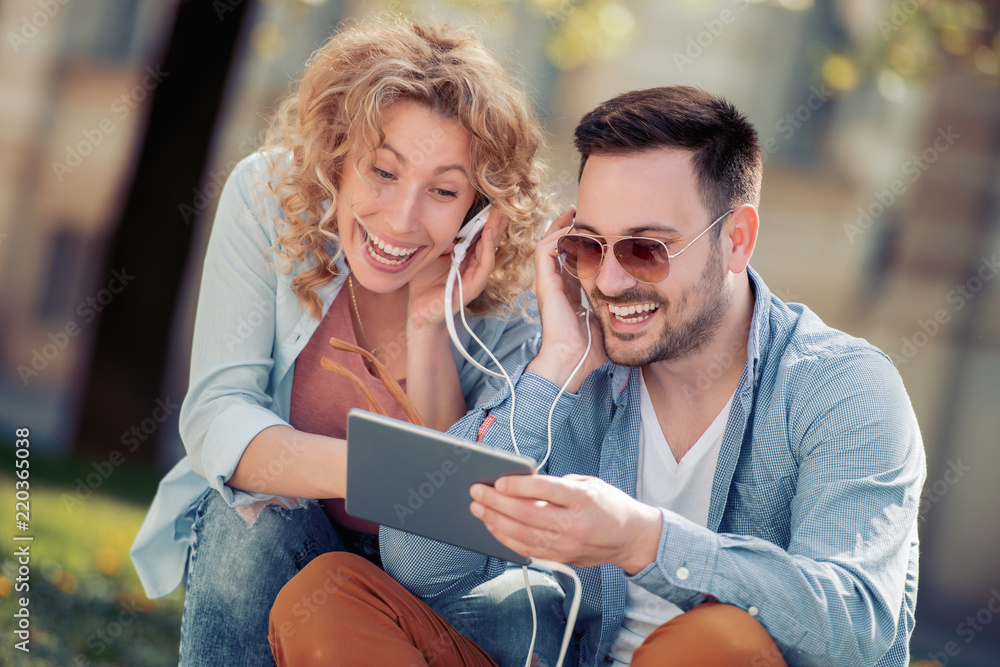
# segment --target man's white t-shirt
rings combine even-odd
[[[641,502],[656,507],[666,508],[702,526],[706,526],[714,477],[719,454],[732,403],[732,396],[719,414],[689,451],[677,462],[660,428],[644,379],[640,383],[641,395],[641,415],[636,496]],[[683,613],[676,605],[648,591],[628,580],[624,619],[607,657],[614,667],[626,667],[630,663],[633,653],[656,627]]]

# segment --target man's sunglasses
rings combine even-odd
[[[672,255],[668,251],[666,243],[658,239],[641,237],[625,236],[596,237],[577,233],[568,233],[557,240],[557,252],[562,265],[570,274],[579,279],[591,278],[599,271],[605,256],[605,248],[609,248],[622,270],[637,281],[650,284],[662,281],[669,275],[670,261],[678,256],[734,210],[730,209],[721,215],[685,246]],[[617,239],[610,244],[601,241],[606,240]]]

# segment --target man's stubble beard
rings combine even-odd
[[[639,367],[659,362],[680,360],[695,354],[713,341],[731,304],[732,296],[725,288],[722,261],[721,242],[715,238],[711,254],[702,275],[703,280],[699,285],[702,295],[694,316],[683,322],[672,323],[670,317],[678,312],[683,313],[694,295],[693,290],[686,290],[676,301],[667,303],[658,292],[638,285],[615,297],[607,297],[595,286],[590,295],[591,302],[602,313],[597,316],[602,330],[606,354],[611,361],[622,366]],[[615,332],[608,321],[611,316],[604,304],[644,303],[645,302],[659,303],[665,317],[655,341],[644,350],[629,344],[642,337],[648,338],[653,335]]]

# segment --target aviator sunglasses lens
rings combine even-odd
[[[615,256],[623,270],[637,280],[646,283],[653,283],[658,282],[666,278],[669,272],[669,258],[666,246],[662,243],[653,239],[637,238],[627,238],[617,241],[612,247]]]
[[[557,242],[557,249],[564,266],[575,277],[581,279],[587,279],[596,273],[600,265],[602,256],[602,247],[600,243],[587,237],[578,235],[568,235],[560,238]]]

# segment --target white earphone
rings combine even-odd
[[[445,311],[445,322],[451,339],[463,357],[481,371],[493,377],[502,378],[503,374],[487,369],[475,360],[467,351],[458,338],[454,320],[453,303],[453,295],[457,279],[460,299],[463,305],[459,310],[460,316],[465,327],[481,346],[486,349],[482,342],[473,334],[466,320],[464,310],[464,300],[461,282],[458,278],[461,266],[472,243],[477,239],[484,228],[491,211],[492,207],[488,205],[465,223],[455,237],[459,240],[452,252],[452,261],[447,279],[444,299]]]
[[[456,239],[461,240],[456,246],[453,252],[453,260],[457,258],[459,265],[463,259],[469,247],[478,237],[485,226],[492,209],[491,205],[487,205],[463,225],[456,235]]]
[[[491,376],[505,379],[511,392],[511,405],[509,427],[514,450],[519,453],[513,425],[515,393],[512,381],[500,362],[472,330],[465,317],[463,288],[459,275],[461,266],[471,245],[479,236],[490,214],[492,207],[488,205],[462,226],[456,236],[459,241],[454,248],[444,296],[445,320],[449,335],[454,345],[465,358],[478,369]],[[532,558],[534,564],[565,574],[574,580],[574,591],[557,665],[562,666],[572,635],[581,600],[581,583],[575,571],[570,567],[562,563]],[[458,338],[454,322],[453,299],[456,280],[458,285],[460,304],[459,313],[464,327],[471,337],[489,356],[500,372],[491,371],[480,364],[470,355]],[[548,445],[546,453],[538,467],[544,466],[551,452],[552,434],[552,417],[555,406],[567,387],[581,367],[589,352],[591,344],[589,321],[590,307],[583,295],[587,319],[588,344],[585,352],[554,400],[548,414]],[[528,597],[533,619],[533,632],[525,664],[528,667],[531,663],[537,632],[537,615],[527,573],[527,566],[523,570]]]

